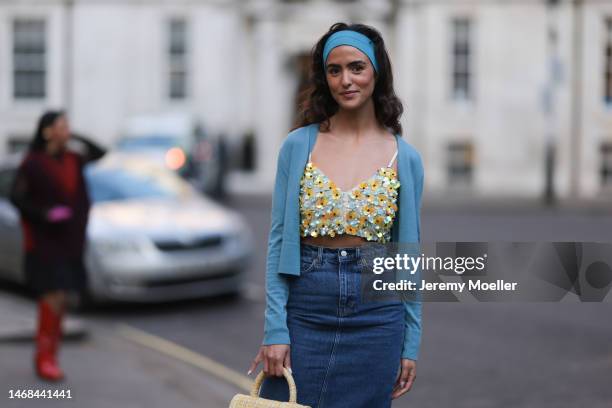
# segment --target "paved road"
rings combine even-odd
[[[4,285],[0,295],[0,401],[0,407],[13,408],[47,407],[52,408],[74,407],[101,408],[115,407],[132,408],[179,407],[190,408],[227,408],[229,399],[237,392],[238,387],[210,375],[204,375],[200,369],[177,359],[141,346],[123,333],[113,321],[99,322],[90,320],[83,325],[75,324],[80,330],[69,330],[70,336],[63,343],[60,354],[60,359],[67,374],[67,379],[60,383],[52,384],[41,381],[34,374],[32,366],[33,343],[26,341],[25,332],[32,333],[35,319],[35,306],[30,299],[18,296],[15,291],[7,291]],[[9,395],[29,391],[61,391],[55,398],[31,399],[15,397],[11,399]],[[7,336],[11,333],[20,333],[20,336]]]
[[[505,407],[571,408],[583,406],[593,408],[612,406],[612,324],[610,304],[582,304],[570,302],[543,304],[497,304],[489,303],[467,304],[426,304],[424,308],[424,336],[417,381],[413,390],[393,406],[398,407],[442,408],[449,407],[482,408]],[[247,273],[248,287],[244,296],[141,307],[111,307],[87,313],[85,317],[96,326],[109,327],[120,322],[164,338],[211,358],[240,373],[245,372],[261,340],[264,300],[263,288],[266,236],[269,220],[269,200],[244,199],[231,204],[247,217],[254,232],[256,249],[252,263]],[[588,212],[573,210],[547,210],[536,208],[515,209],[500,207],[490,209],[468,208],[460,210],[439,207],[422,213],[422,241],[514,240],[518,241],[559,240],[612,241],[612,216],[601,212]]]

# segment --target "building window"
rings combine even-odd
[[[459,183],[464,185],[472,183],[474,162],[474,147],[472,142],[468,141],[456,141],[454,142],[450,142],[447,147],[447,160],[448,180],[451,185]]]
[[[188,68],[187,59],[187,25],[185,20],[181,19],[172,19],[169,23],[169,45],[168,49],[169,71],[169,86],[168,91],[170,99],[184,99],[187,95]]]
[[[612,142],[605,142],[600,145],[600,155],[601,159],[600,172],[601,183],[604,188],[612,188]]]
[[[453,34],[452,47],[452,95],[455,100],[468,100],[472,98],[472,65],[471,61],[472,53],[471,34],[472,28],[472,24],[470,20],[466,18],[458,18],[453,20],[452,25]]]
[[[46,72],[45,68],[46,64],[45,29],[45,22],[42,20],[19,20],[13,21],[13,95],[15,99],[41,99],[45,97],[46,81]]]
[[[605,61],[604,76],[604,90],[605,102],[608,106],[612,106],[612,18],[608,18],[606,22]]]
[[[28,147],[30,143],[31,136],[27,135],[9,135],[6,142],[6,148],[8,153],[15,153],[24,152]]]

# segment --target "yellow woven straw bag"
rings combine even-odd
[[[263,370],[257,376],[251,389],[250,395],[238,394],[232,398],[229,408],[311,408],[311,407],[303,405],[297,403],[297,389],[293,377],[286,368],[283,368],[283,373],[289,387],[289,402],[284,402],[271,400],[259,397],[259,392],[265,377]]]

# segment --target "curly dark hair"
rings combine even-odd
[[[323,62],[323,51],[326,41],[333,33],[343,30],[352,30],[365,35],[373,41],[379,70],[376,74],[376,84],[372,95],[377,121],[383,126],[397,134],[401,135],[402,127],[399,120],[403,112],[403,105],[395,93],[393,85],[393,78],[390,60],[381,34],[375,29],[366,25],[358,24],[334,23],[326,34],[321,37],[312,50],[311,68],[308,88],[301,94],[297,123],[297,127],[305,126],[314,123],[321,123],[321,130],[328,131],[330,124],[329,120],[338,110],[338,105],[331,94],[327,82],[325,68]]]
[[[47,142],[44,137],[44,131],[45,129],[54,125],[56,121],[62,117],[65,117],[65,112],[60,110],[51,110],[43,113],[39,119],[34,136],[29,146],[29,151],[33,152],[36,151],[42,151],[46,150]]]

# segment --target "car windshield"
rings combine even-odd
[[[149,166],[140,167],[136,166],[117,167],[92,165],[85,168],[85,175],[90,196],[93,202],[100,202],[135,199],[150,198],[178,199],[191,194],[192,190],[188,184],[178,177],[164,169],[159,169]]]
[[[122,138],[118,143],[118,149],[126,151],[130,151],[146,149],[167,149],[181,144],[179,138],[171,136],[161,135],[149,135],[151,136],[131,137]]]

